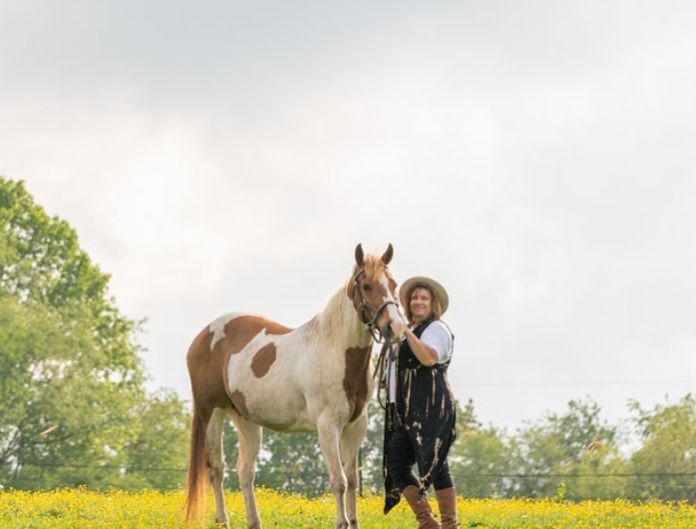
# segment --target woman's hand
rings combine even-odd
[[[395,337],[403,337],[404,334],[408,327],[404,321],[400,319],[401,320],[391,322],[390,326]]]

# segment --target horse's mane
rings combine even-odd
[[[354,307],[346,292],[346,286],[342,286],[332,295],[323,311],[316,315],[310,324],[309,330],[318,337],[331,343],[335,343],[339,340],[345,338],[346,328],[347,330],[346,321],[358,320]]]
[[[330,342],[334,342],[338,339],[344,338],[345,334],[341,337],[341,331],[345,332],[346,328],[351,329],[351,325],[346,325],[346,320],[360,326],[363,325],[356,312],[351,297],[354,278],[359,269],[358,265],[356,264],[350,277],[332,296],[322,312],[317,315],[310,323],[309,331],[321,336]],[[389,281],[394,281],[390,271],[379,256],[369,254],[364,257],[364,266],[366,277],[371,280],[375,280],[382,274],[386,275]]]
[[[364,266],[366,277],[370,280],[376,280],[383,272],[389,280],[394,280],[389,270],[382,260],[380,256],[369,254],[364,259]],[[358,270],[358,266],[356,263],[353,273],[355,274]]]

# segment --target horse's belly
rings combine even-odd
[[[307,412],[305,401],[300,393],[293,394],[283,393],[272,390],[266,392],[256,392],[250,396],[247,407],[248,419],[270,429],[281,431],[311,431],[317,429]]]
[[[307,432],[316,431],[316,426],[309,418],[299,417],[294,418],[292,421],[288,421],[287,418],[280,418],[258,417],[253,421],[266,428],[281,432]]]
[[[228,391],[230,398],[238,413],[249,420],[268,428],[279,431],[308,431],[316,429],[307,409],[307,403],[302,388],[292,383],[289,378],[279,377],[274,377],[267,380],[250,378],[235,378],[229,382]]]

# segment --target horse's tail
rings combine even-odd
[[[205,474],[207,466],[207,458],[206,433],[208,420],[196,406],[194,401],[194,408],[191,429],[187,482],[186,519],[187,523],[195,519],[199,516],[205,498],[206,486]]]

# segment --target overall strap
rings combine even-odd
[[[442,365],[446,368],[448,367],[451,361],[454,348],[454,344],[455,336],[448,325],[447,325],[445,321],[440,319],[441,320],[438,320],[446,329],[449,333],[451,337],[451,342],[448,358],[448,360],[442,364],[440,365]]]

